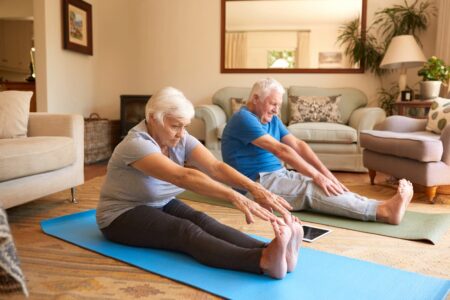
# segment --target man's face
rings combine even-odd
[[[263,124],[269,123],[272,119],[274,115],[277,115],[281,106],[282,102],[282,94],[274,90],[272,90],[270,94],[262,101],[257,99],[254,103],[255,103],[255,111],[261,122]]]

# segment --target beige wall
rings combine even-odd
[[[33,0],[0,0],[0,18],[32,18],[33,14]]]
[[[99,112],[102,116],[114,119],[119,119],[119,94],[153,93],[161,87],[169,85],[179,88],[196,104],[210,103],[210,96],[218,89],[225,86],[250,86],[253,81],[263,76],[273,76],[285,86],[300,85],[331,87],[353,86],[362,89],[372,100],[376,98],[376,91],[379,86],[379,80],[370,74],[220,74],[220,0],[133,0],[88,0],[93,4],[94,56],[88,56],[62,49],[61,32],[61,2],[52,0],[34,0],[37,46],[38,64],[37,68],[38,84],[38,109],[54,112],[71,112],[80,113],[86,116],[93,111]],[[426,56],[432,55],[436,30],[434,18],[427,35],[422,38]],[[370,25],[375,10],[403,1],[399,0],[369,1],[368,13]],[[414,70],[410,70],[408,80],[413,83],[419,80]],[[391,80],[396,81],[398,76],[394,74]]]
[[[37,97],[37,107],[38,111],[60,112],[71,112],[84,114],[90,110],[94,102],[95,72],[95,61],[98,60],[98,56],[89,56],[62,49],[61,8],[61,1],[45,0],[34,0],[35,24],[36,69]]]

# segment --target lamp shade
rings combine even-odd
[[[409,68],[421,66],[426,60],[421,48],[420,48],[415,39],[412,35],[402,35],[393,37],[390,43],[382,61],[380,65],[381,68],[391,69],[402,68]]]

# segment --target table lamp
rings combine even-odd
[[[406,89],[407,79],[407,68],[420,67],[426,60],[426,59],[421,49],[412,35],[401,35],[393,37],[391,41],[380,65],[380,68],[391,69],[401,69],[399,80],[399,92],[400,92]]]

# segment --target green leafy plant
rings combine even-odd
[[[344,53],[349,59],[352,64],[360,63],[363,64],[366,69],[380,76],[386,72],[386,70],[379,68],[385,50],[383,45],[379,45],[375,37],[367,31],[361,33],[360,24],[360,19],[358,18],[341,26],[339,35],[337,39],[341,46],[345,47]]]
[[[441,81],[446,84],[449,79],[450,75],[450,66],[447,66],[442,59],[437,58],[436,56],[431,56],[425,63],[422,68],[418,71],[418,75],[423,77],[423,81]]]
[[[399,91],[398,86],[397,84],[393,84],[390,89],[380,88],[378,91],[378,98],[380,105],[381,108],[385,110],[387,116],[393,115],[394,114],[395,102],[399,95]]]
[[[390,42],[394,36],[403,35],[413,35],[421,46],[421,43],[417,35],[419,34],[427,29],[431,18],[436,16],[436,7],[429,1],[415,0],[411,5],[405,0],[403,5],[394,5],[391,7],[383,9],[375,13],[375,19],[373,25],[378,27],[377,31],[381,34],[380,38]]]
[[[339,29],[339,34],[337,38],[337,42],[344,47],[344,51],[352,63],[362,62],[366,69],[378,76],[384,75],[387,71],[379,67],[389,44],[394,36],[408,34],[414,36],[419,43],[418,34],[427,29],[431,18],[436,15],[436,7],[428,0],[415,0],[411,5],[405,0],[403,5],[395,5],[391,7],[380,10],[375,13],[375,19],[372,25],[366,30],[362,31],[360,27],[360,19],[358,18],[343,25]]]

